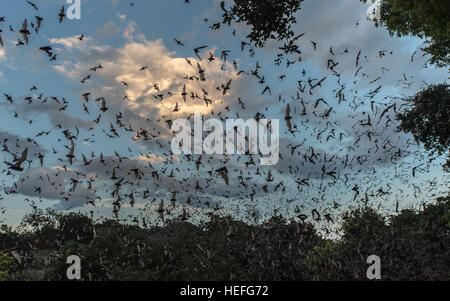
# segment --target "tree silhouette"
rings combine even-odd
[[[401,124],[399,129],[413,134],[416,141],[424,144],[425,148],[433,153],[437,151],[439,155],[449,151],[450,133],[449,119],[450,105],[450,92],[448,84],[440,84],[438,85],[433,85],[406,100],[413,106],[410,110],[398,115]]]
[[[277,215],[263,223],[250,225],[227,217],[212,216],[211,221],[197,225],[178,219],[173,220],[164,227],[142,227],[136,224],[128,224],[109,219],[95,221],[81,214],[65,214],[49,211],[37,210],[23,220],[23,227],[20,231],[0,227],[0,280],[66,280],[66,257],[76,254],[83,260],[82,279],[103,280],[176,280],[180,281],[207,280],[280,280],[366,280],[366,257],[375,254],[383,258],[383,280],[448,280],[450,276],[448,265],[450,218],[450,196],[437,199],[434,204],[424,205],[421,211],[403,210],[397,215],[383,215],[378,211],[369,207],[358,207],[344,213],[338,225],[342,233],[340,239],[333,240],[322,237],[314,225],[307,221],[293,220],[288,221]],[[23,257],[19,265],[9,253],[13,249]]]
[[[224,12],[222,24],[231,25],[232,22],[240,23],[244,23],[250,26],[251,30],[247,37],[251,43],[258,47],[263,47],[268,39],[287,40],[294,37],[295,33],[292,29],[292,25],[296,23],[296,19],[294,15],[299,9],[303,0],[234,0],[234,4],[230,8],[226,8],[223,0],[221,4],[222,11]],[[212,26],[213,30],[220,28],[220,23],[217,23]]]

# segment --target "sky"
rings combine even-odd
[[[0,221],[14,226],[35,205],[42,208],[88,212],[101,216],[117,216],[157,221],[160,202],[173,216],[185,210],[194,218],[213,210],[248,220],[262,218],[275,212],[291,217],[302,213],[311,217],[311,210],[315,208],[322,214],[365,203],[392,213],[398,201],[400,209],[417,207],[448,191],[449,177],[442,170],[442,158],[430,162],[422,147],[415,143],[412,136],[398,132],[393,108],[383,113],[393,103],[401,111],[401,98],[413,95],[427,85],[448,81],[448,71],[427,65],[427,58],[420,49],[423,41],[413,37],[394,38],[383,28],[377,28],[366,18],[370,5],[354,0],[305,0],[296,16],[295,32],[304,34],[298,41],[301,53],[275,62],[282,42],[270,41],[261,49],[246,47],[241,52],[241,43],[250,29],[244,24],[236,24],[213,31],[208,27],[221,19],[220,1],[190,1],[134,0],[134,8],[125,0],[81,0],[81,20],[58,20],[57,15],[65,0],[35,0],[38,12],[23,0],[1,3],[0,16],[7,17],[0,25],[4,47],[0,49],[0,140],[3,145],[0,181]],[[184,118],[197,111],[202,112],[207,118],[252,119],[258,112],[269,119],[280,119],[280,160],[274,167],[248,163],[259,159],[257,155],[174,156],[169,145],[173,135],[166,121]],[[26,17],[30,27],[36,14],[44,18],[39,33],[30,35],[28,45],[16,46],[20,28]],[[29,149],[24,172],[11,171],[5,162],[12,162],[15,154],[20,156],[25,147]],[[71,145],[63,130],[76,137],[73,164],[66,157]],[[295,133],[290,133],[284,120],[287,104],[291,109]],[[50,46],[57,55],[54,62],[39,47]],[[230,182],[228,186],[216,170],[227,167]],[[104,114],[95,99],[105,98],[108,109]],[[198,62],[205,71],[207,81],[198,80]],[[310,92],[307,80],[314,83],[323,78],[323,84]],[[326,67],[329,59],[339,63],[334,72]],[[230,80],[232,88],[224,95],[219,89]],[[192,49],[206,45],[197,58]],[[185,85],[188,95],[185,103],[180,95]],[[220,58],[223,50],[230,50],[226,60]],[[9,103],[3,93],[12,96],[14,103]],[[143,140],[143,130],[150,134],[150,139]],[[84,93],[90,93],[88,103],[82,98]],[[206,107],[203,96],[213,101]],[[38,154],[45,155],[41,167]],[[269,85],[272,94],[262,92]],[[251,74],[258,68],[259,78]],[[120,191],[114,193],[121,178]],[[178,45],[174,39],[181,41],[185,46]],[[173,112],[177,103],[181,110]],[[365,125],[370,115],[371,125]]]

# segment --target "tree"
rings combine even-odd
[[[195,225],[181,219],[172,220],[164,227],[142,227],[113,220],[96,221],[78,214],[60,214],[56,216],[50,211],[36,211],[33,215],[38,218],[24,220],[24,225],[32,221],[32,226],[21,230],[0,228],[0,280],[67,280],[67,257],[77,254],[83,262],[82,280],[156,280],[177,281],[217,280],[226,281],[230,279],[246,281],[321,280],[366,280],[367,261],[368,256],[377,255],[382,259],[382,280],[448,280],[450,276],[448,265],[450,245],[450,196],[444,196],[432,204],[424,205],[420,211],[410,209],[401,211],[398,215],[384,215],[370,207],[355,208],[343,214],[343,218],[336,226],[340,227],[342,236],[338,239],[333,240],[322,237],[314,225],[307,221],[289,220],[276,216],[261,224],[249,224],[226,217],[212,216],[211,221]],[[89,240],[73,235],[82,221],[95,226],[96,235]],[[49,243],[41,231],[51,225],[54,229],[54,239]],[[8,253],[13,248],[22,255],[22,263],[18,265]]]
[[[450,61],[449,55],[450,45],[450,1],[446,0],[404,0],[400,1],[394,0],[382,0],[380,10],[380,19],[376,21],[376,25],[386,26],[391,35],[404,36],[413,35],[421,38],[425,38],[427,46],[422,50],[426,53],[431,55],[430,63],[442,67],[448,65]],[[362,0],[361,1],[366,2],[369,0]]]
[[[293,38],[295,34],[291,26],[296,23],[296,19],[294,15],[299,9],[303,0],[234,0],[234,4],[228,10],[223,0],[221,6],[223,13],[223,24],[231,25],[232,22],[240,23],[244,23],[250,26],[251,30],[247,37],[256,47],[263,47],[268,39],[275,39],[279,41]],[[217,23],[212,26],[213,30],[220,28],[220,23]]]
[[[426,149],[431,151],[431,153],[438,152],[438,154],[442,154],[450,150],[450,126],[449,122],[450,104],[450,92],[448,84],[441,84],[437,85],[433,85],[406,100],[412,104],[412,109],[408,110],[402,114],[399,114],[397,117],[401,122],[399,129],[413,134],[417,142],[423,143]]]
[[[0,252],[0,281],[7,281],[12,280],[11,272],[12,273],[13,273],[15,269],[15,262],[13,258],[7,254]]]

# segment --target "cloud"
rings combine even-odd
[[[117,13],[117,17],[122,21],[126,21],[127,16],[124,14]]]
[[[66,112],[59,111],[60,106],[52,102],[15,105],[17,110],[27,118],[34,113],[47,115],[54,126],[84,129],[79,136],[75,152],[76,162],[66,171],[35,167],[25,172],[19,193],[29,196],[60,200],[59,208],[83,206],[87,199],[99,197],[124,203],[134,192],[137,201],[146,202],[154,198],[169,200],[173,191],[177,193],[177,201],[183,204],[190,198],[196,206],[203,207],[217,203],[244,208],[258,206],[270,211],[295,199],[292,206],[328,206],[332,201],[352,199],[355,185],[369,195],[375,195],[377,190],[390,180],[392,187],[400,187],[399,182],[406,180],[397,174],[409,175],[411,149],[408,145],[409,136],[396,133],[394,123],[384,126],[394,115],[390,110],[380,122],[380,113],[392,99],[384,97],[392,93],[411,92],[423,85],[421,81],[437,81],[443,70],[424,69],[425,58],[418,54],[413,64],[409,55],[419,48],[420,40],[391,38],[385,30],[375,28],[372,23],[365,21],[366,6],[352,0],[334,1],[305,1],[296,31],[307,33],[300,40],[303,60],[289,69],[269,65],[278,44],[261,51],[254,60],[233,52],[226,62],[220,58],[221,50],[214,45],[201,50],[201,59],[184,48],[177,52],[171,51],[167,41],[160,39],[149,40],[140,30],[136,23],[128,22],[126,15],[118,15],[119,25],[111,21],[96,28],[96,32],[82,41],[76,36],[49,39],[59,55],[53,66],[55,72],[71,82],[71,90],[76,96],[69,99],[70,107]],[[267,117],[280,119],[281,135],[280,147],[282,159],[276,167],[264,167],[253,165],[251,160],[258,161],[257,156],[171,156],[170,141],[173,135],[169,128],[170,121],[191,116],[196,111],[204,112],[206,118],[252,118],[259,112]],[[91,131],[92,121],[99,113],[100,103],[93,100],[105,97],[108,110],[102,114],[101,123]],[[286,103],[290,103],[295,136],[288,132],[285,120]],[[265,79],[252,76],[256,60],[269,67],[260,73]],[[229,172],[230,185],[226,185],[217,170],[226,166]],[[245,61],[241,68],[247,72],[238,77],[232,59]],[[308,84],[326,76],[323,85],[310,92]],[[339,63],[335,69],[339,76],[326,68],[329,58]],[[382,83],[382,92],[372,99],[368,93]],[[113,45],[106,43],[109,34],[122,39]],[[299,78],[307,88],[296,97]],[[271,86],[272,94],[260,95],[266,84]],[[71,192],[72,178],[80,181],[79,187]],[[280,72],[287,73],[286,81],[282,84],[277,77]],[[111,195],[122,177],[120,194]],[[64,153],[55,165],[68,164]],[[86,177],[95,179],[93,188],[89,189]],[[372,119],[372,127],[363,126],[369,115]],[[198,64],[204,71],[206,81],[201,80]],[[223,88],[231,79],[230,90],[223,94]],[[91,93],[86,103],[80,95],[87,92]],[[92,163],[84,164],[81,159],[83,154]],[[359,50],[361,54],[358,67],[355,60]],[[83,84],[79,81],[87,75],[91,77]],[[337,97],[340,90],[346,99],[342,100]],[[181,94],[186,87],[186,103]],[[119,133],[111,137],[111,127]],[[319,43],[315,51],[311,41]],[[216,58],[209,62],[210,52]],[[38,184],[41,188],[40,194],[35,191]],[[103,161],[99,157],[99,152],[104,152]],[[147,198],[142,197],[147,189],[149,193]],[[403,197],[408,198],[408,193],[402,191]],[[246,108],[238,103],[240,97]],[[84,104],[90,113],[83,112]],[[321,97],[327,103],[317,102]],[[101,65],[96,71],[91,68]]]
[[[8,132],[0,130],[0,141],[2,144],[2,151],[7,152],[8,150],[10,154],[18,154],[22,152],[26,148],[28,148],[28,153],[29,159],[34,158],[36,159],[39,153],[44,154],[49,153],[47,149],[41,146],[34,140],[30,138],[25,138],[13,133]]]
[[[163,134],[168,134],[169,129],[165,121],[185,117],[197,111],[205,113],[220,112],[226,107],[237,102],[238,92],[236,88],[244,89],[249,86],[248,81],[236,75],[237,73],[229,62],[225,63],[218,59],[208,63],[206,54],[201,61],[197,58],[192,57],[188,58],[189,62],[183,57],[177,57],[175,53],[168,50],[161,39],[149,41],[135,32],[135,26],[131,22],[124,31],[127,41],[122,47],[114,48],[107,45],[97,45],[89,38],[81,45],[75,38],[53,39],[51,42],[65,46],[67,53],[61,53],[62,61],[53,68],[70,79],[78,81],[87,74],[92,67],[101,64],[102,68],[96,72],[90,72],[93,80],[84,85],[79,85],[82,89],[90,91],[94,97],[105,97],[110,108],[107,114],[115,114],[120,110],[134,129],[147,126],[146,121],[151,120],[155,129]],[[225,95],[216,89],[224,85],[231,80],[233,88]],[[201,82],[197,63],[205,70],[206,80]],[[185,85],[187,94],[187,102],[180,96]],[[205,97],[211,100],[211,104],[205,105]],[[216,49],[211,48],[204,51],[214,53]],[[173,112],[178,102],[179,111]],[[193,79],[187,81],[186,76]]]
[[[98,39],[103,40],[109,38],[113,36],[117,33],[119,32],[119,28],[111,21],[110,21],[99,27],[95,30],[95,34]]]
[[[282,160],[272,171],[278,173],[277,183],[266,185],[270,195],[277,196],[276,185],[282,181],[288,190],[287,196],[298,194],[296,181],[305,178],[311,179],[310,187],[301,187],[302,194],[307,198],[315,190],[321,190],[317,197],[326,195],[327,187],[341,188],[347,194],[347,188],[327,173],[333,172],[338,177],[356,172],[368,176],[372,171],[369,166],[383,169],[392,163],[392,154],[396,149],[368,155],[375,148],[374,141],[394,141],[399,148],[405,146],[408,136],[396,133],[394,128],[373,127],[370,138],[360,125],[367,120],[370,98],[364,95],[380,83],[369,84],[377,76],[381,76],[380,84],[395,90],[402,73],[412,74],[417,71],[417,63],[411,64],[409,57],[404,59],[411,41],[391,39],[385,31],[377,29],[369,22],[350,18],[337,22],[352,9],[358,11],[357,15],[364,16],[366,8],[351,1],[343,1],[335,4],[332,9],[327,1],[305,1],[297,31],[305,30],[307,34],[301,41],[304,61],[314,63],[318,69],[317,76],[328,76],[324,86],[317,89],[313,95],[301,94],[307,109],[306,116],[301,117],[302,106],[300,100],[292,102],[293,120],[299,132],[295,138],[287,132],[281,142]],[[276,98],[264,99],[254,91],[260,89],[249,75],[238,77],[232,65],[217,58],[221,53],[212,46],[202,51],[202,60],[195,57],[184,58],[168,50],[161,39],[150,41],[140,33],[135,23],[129,22],[123,32],[125,42],[122,46],[114,48],[107,45],[98,45],[91,39],[80,45],[72,39],[55,41],[65,46],[70,56],[62,55],[63,62],[55,68],[70,79],[79,81],[91,67],[101,63],[103,68],[92,74],[92,80],[86,85],[80,85],[83,90],[90,91],[94,97],[106,97],[111,118],[121,111],[124,123],[134,129],[145,129],[154,134],[157,139],[145,142],[146,150],[154,150],[155,140],[159,140],[162,145],[158,152],[167,152],[171,134],[166,121],[188,116],[197,110],[209,115],[225,112],[226,107],[242,116],[252,116],[262,110],[261,103],[268,107],[274,105],[279,112],[269,111],[268,115],[284,116],[285,103],[277,104]],[[261,168],[259,176],[249,174],[248,186],[244,190],[238,177],[244,177],[242,170],[249,159],[233,157],[226,162],[232,178],[233,188],[226,187],[220,180],[211,182],[211,175],[219,177],[214,171],[224,165],[224,160],[209,158],[208,163],[211,168],[206,171],[196,171],[193,161],[187,163],[186,158],[180,158],[179,171],[175,172],[176,167],[170,168],[161,175],[154,190],[165,194],[168,190],[187,191],[199,183],[205,190],[196,194],[204,198],[215,195],[215,199],[237,196],[248,197],[254,189],[256,197],[266,197],[262,189],[269,169]],[[120,176],[129,177],[128,171],[139,166],[144,170],[148,169],[144,163],[163,163],[161,154],[147,159],[142,154],[139,161],[127,160],[102,168],[97,163],[90,166],[87,171],[104,170],[104,177],[107,182],[113,168]],[[335,90],[345,86],[346,102],[340,106],[330,97],[334,82],[340,83]],[[326,65],[329,58],[339,62],[336,71],[342,74],[340,78],[327,74]],[[232,79],[232,89],[223,96],[220,87]],[[355,80],[355,74],[358,68],[355,64],[357,54],[361,49],[360,74]],[[207,81],[200,81],[197,63],[205,70]],[[242,111],[237,104],[238,97],[246,98],[246,109]],[[291,155],[291,147],[299,144],[306,137],[306,143]],[[333,110],[328,118],[320,117],[331,106]],[[187,93],[187,103],[183,101],[181,94],[185,85]],[[314,104],[319,97],[323,97],[329,104]],[[441,73],[438,69],[424,76],[431,78]],[[217,57],[212,62],[208,62],[208,51]],[[381,66],[389,66],[391,71],[384,75]],[[250,173],[257,173],[256,166],[245,169]],[[204,95],[212,101],[211,105],[205,106]],[[309,39],[318,43],[318,50],[314,49]],[[379,52],[386,49],[387,55],[380,57]],[[376,105],[379,110],[384,106],[381,102]],[[178,102],[179,112],[173,112]],[[141,179],[146,183],[155,179]],[[371,112],[373,120],[377,113]],[[166,160],[164,166],[171,166]],[[308,28],[300,27],[308,23]],[[155,171],[150,168],[149,175]],[[306,85],[308,76],[303,80]],[[331,46],[335,54],[331,55]]]
[[[0,48],[0,60],[6,60],[6,54],[4,49],[2,48]]]
[[[36,197],[49,200],[55,200],[59,201],[54,207],[59,210],[65,210],[85,206],[87,201],[96,199],[95,193],[87,188],[82,182],[75,186],[73,180],[76,180],[80,175],[72,171],[64,171],[55,169],[51,169],[43,167],[37,168],[30,168],[22,175],[20,180],[16,183],[17,187],[17,193],[29,197]]]
[[[64,46],[65,50],[68,50],[72,52],[76,50],[83,50],[85,47],[86,43],[88,43],[93,40],[91,37],[84,37],[82,41],[78,38],[81,36],[71,36],[73,37],[59,38],[54,38],[50,39],[50,43],[53,44],[60,45]]]
[[[58,128],[71,129],[78,127],[86,130],[92,127],[95,124],[91,121],[87,121],[60,110],[60,108],[64,105],[53,102],[44,103],[36,101],[32,104],[26,103],[17,104],[13,107],[8,107],[9,111],[13,111],[19,113],[19,116],[25,120],[29,120],[37,115],[44,115],[48,116],[50,123],[54,126]]]
[[[311,63],[322,72],[326,71],[328,59],[331,59],[338,64],[335,68],[345,86],[353,86],[357,89],[364,91],[382,84],[382,90],[390,90],[400,94],[406,88],[410,94],[422,88],[425,82],[429,83],[442,82],[447,76],[447,70],[426,66],[427,58],[420,49],[423,41],[417,38],[407,37],[401,38],[390,36],[386,28],[376,27],[372,21],[366,19],[366,11],[370,5],[351,0],[336,1],[331,4],[327,0],[304,1],[301,10],[297,14],[298,22],[295,27],[295,32],[306,34],[299,41],[301,56],[304,63]],[[401,87],[399,83],[405,75],[411,84]],[[359,65],[355,66],[358,52],[361,51]],[[417,51],[413,63],[411,60],[412,54]],[[311,41],[318,43],[315,51]],[[381,78],[373,84],[369,83],[379,77]],[[276,50],[277,43],[271,49]],[[360,67],[359,74],[355,75]],[[332,48],[334,55],[330,54]],[[357,82],[352,85],[353,80]]]

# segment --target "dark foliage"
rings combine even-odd
[[[58,213],[37,211],[24,220],[23,229],[17,232],[5,226],[0,233],[0,279],[51,280],[65,280],[67,266],[65,259],[70,255],[79,255],[82,262],[82,276],[84,280],[312,280],[365,280],[367,267],[366,258],[371,255],[378,255],[382,261],[382,280],[450,280],[450,197],[438,199],[436,204],[426,206],[421,212],[406,210],[396,216],[384,217],[374,210],[366,207],[358,208],[344,214],[341,227],[344,236],[338,240],[322,239],[313,226],[303,222],[287,221],[280,217],[275,217],[261,225],[250,225],[227,218],[213,217],[210,222],[197,226],[180,220],[172,221],[164,227],[143,228],[135,225],[126,225],[110,220],[95,223],[85,216],[78,214],[63,215]],[[22,263],[18,265],[8,253],[12,250],[20,254]]]
[[[400,129],[413,134],[417,142],[422,142],[427,150],[436,151],[440,154],[447,152],[450,146],[450,92],[448,84],[441,84],[429,87],[410,98],[406,100],[412,104],[412,109],[408,110],[402,114],[399,114],[398,117],[401,122]]]
[[[294,15],[299,9],[303,0],[234,0],[234,4],[229,9],[225,8],[224,2],[222,2],[223,18],[223,24],[231,25],[232,22],[240,23],[244,23],[250,26],[251,30],[247,37],[256,47],[263,47],[268,39],[287,40],[293,38],[295,34],[292,29],[292,25],[296,23],[296,19]],[[220,27],[220,23],[212,26],[216,29]]]

